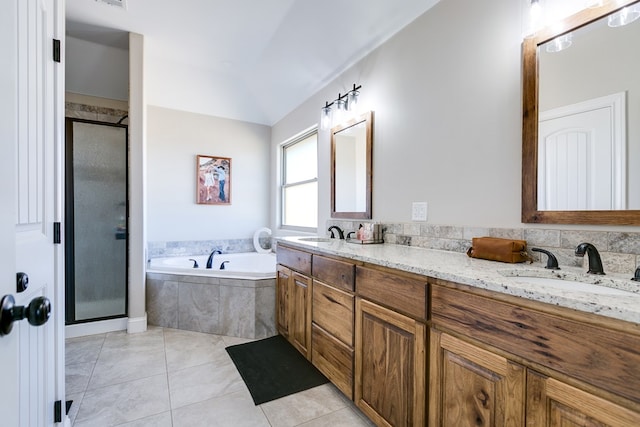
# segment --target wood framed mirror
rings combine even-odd
[[[627,7],[640,8],[640,0],[619,0],[606,2],[603,6],[586,9],[567,18],[552,28],[546,28],[523,41],[523,128],[522,181],[522,223],[640,225],[640,148],[640,123],[637,119],[640,109],[640,68],[627,70],[620,60],[620,52],[625,52],[625,56],[632,56],[636,66],[640,67],[637,43],[640,39],[640,19],[625,26],[607,25],[611,16],[615,17]],[[589,147],[578,162],[571,153],[577,152],[575,141],[582,146],[593,147],[596,142],[594,131],[575,131],[580,127],[572,125],[573,133],[568,136],[548,127],[552,111],[565,111],[564,116],[574,115],[576,106],[598,101],[613,95],[619,95],[617,119],[608,119],[617,127],[598,133],[615,135],[619,138],[617,147],[612,141],[612,148],[601,152]],[[569,62],[561,63],[556,55],[552,61],[544,58],[554,56],[552,45],[568,34],[574,43],[565,51],[577,56],[582,40],[589,40],[589,62],[571,62],[576,66],[575,70],[568,69]],[[615,32],[629,44],[625,46],[595,37],[601,29],[611,35]],[[602,164],[616,170],[611,176],[602,172],[591,172]],[[571,202],[556,201],[557,194],[563,192],[572,196]],[[564,80],[556,79],[552,71],[564,71]],[[598,78],[591,81],[584,80],[587,75],[598,73]],[[600,199],[609,199],[608,203],[594,202],[596,198],[590,194],[597,194]],[[629,75],[633,82],[628,84],[622,74]],[[560,90],[566,89],[570,95],[559,96]],[[572,184],[565,184],[566,175],[570,175]],[[567,151],[568,141],[573,141],[571,151]],[[581,193],[585,186],[592,189],[591,193],[584,189],[586,196]],[[578,192],[580,201],[572,200]],[[558,154],[558,147],[564,150],[562,155]],[[558,190],[557,182],[562,182],[562,188]],[[606,60],[614,54],[614,60]],[[601,70],[607,70],[610,74],[604,74]],[[557,179],[559,171],[563,179]]]
[[[357,219],[372,219],[372,159],[373,121],[374,113],[370,111],[362,115],[337,126],[331,129],[331,218]]]

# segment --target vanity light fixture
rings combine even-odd
[[[356,113],[360,90],[362,86],[354,84],[353,89],[343,95],[339,93],[337,98],[330,102],[327,101],[321,111],[321,129],[329,129],[334,123],[340,123],[346,119],[347,112],[352,113]]]
[[[624,26],[629,24],[640,18],[640,5],[636,4],[637,5],[626,7],[615,13],[611,14],[608,18],[608,26],[613,28],[618,27]]]

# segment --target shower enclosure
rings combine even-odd
[[[71,324],[127,316],[127,221],[128,215],[127,166],[128,138],[126,125],[66,118],[66,204],[65,208],[66,276],[66,323]]]

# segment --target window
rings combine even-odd
[[[281,196],[282,200],[281,223],[283,228],[313,231],[317,229],[318,194],[317,163],[317,130],[313,129],[286,143],[282,147],[282,177]]]

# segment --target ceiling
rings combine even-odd
[[[433,6],[440,0],[140,0],[128,0],[126,9],[106,4],[99,0],[66,0],[67,35],[93,42],[127,49],[127,32],[144,34],[146,58],[156,64],[170,64],[162,69],[164,74],[181,67],[180,78],[166,78],[174,84],[187,84],[186,79],[202,88],[225,88],[221,90],[213,89],[205,101],[200,100],[195,108],[224,117],[271,125],[275,123],[329,83],[342,72]]]

